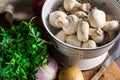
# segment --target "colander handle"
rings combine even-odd
[[[54,47],[54,48],[58,48],[57,44],[53,43],[55,42],[46,41],[46,44]]]
[[[56,47],[54,48],[58,48],[57,44],[55,42],[47,41],[46,39],[42,39],[45,41],[46,45]],[[32,22],[36,19],[40,17],[41,16],[35,16],[31,18],[29,22],[31,23]]]

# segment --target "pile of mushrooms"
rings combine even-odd
[[[100,10],[96,7],[91,7],[90,3],[82,3],[84,4],[77,2],[79,1],[73,0],[64,0],[63,5],[63,6],[59,8],[59,9],[55,11],[50,13],[49,18],[49,22],[53,27],[61,29],[56,35],[57,38],[64,42],[69,44],[73,46],[84,48],[95,48],[102,44],[106,41],[106,42],[114,39],[115,35],[115,31],[118,30],[119,26],[119,21],[114,19],[111,15],[106,15],[106,13],[104,11]]]

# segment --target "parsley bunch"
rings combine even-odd
[[[3,80],[33,80],[35,79],[36,67],[45,65],[47,62],[48,56],[47,51],[47,47],[44,40],[41,39],[41,34],[37,29],[32,23],[28,23],[24,21],[22,23],[16,26],[12,26],[9,30],[5,30],[5,29],[1,27],[0,30],[0,79]]]

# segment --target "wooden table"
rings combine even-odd
[[[108,67],[100,78],[99,80],[120,80],[120,56],[117,60],[113,61],[109,67]],[[99,66],[95,68],[87,71],[83,71],[84,78],[85,80],[89,80],[97,73],[100,68],[100,66]]]

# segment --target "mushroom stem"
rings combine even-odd
[[[75,0],[64,0],[64,7],[66,11],[70,11],[74,9],[72,8],[76,8],[74,7],[82,9],[83,11],[88,12],[90,10],[91,6],[89,3],[84,3],[82,4]]]
[[[81,11],[78,11],[73,14],[75,15],[79,18],[83,18],[87,17],[87,14],[85,12]]]
[[[99,36],[100,35],[94,34],[96,35],[90,35],[91,39],[92,39],[97,43],[99,44],[103,42],[105,37],[105,35],[103,34]]]
[[[91,8],[91,5],[88,3],[84,3],[82,4],[77,1],[76,2],[75,7],[77,7],[81,9],[86,12],[89,12]]]
[[[119,27],[119,22],[117,20],[113,20],[111,21],[107,21],[104,27],[103,28],[104,32],[105,31],[117,30]]]
[[[89,35],[96,35],[96,34],[100,36],[104,33],[102,29],[100,29],[90,28],[89,31]]]

